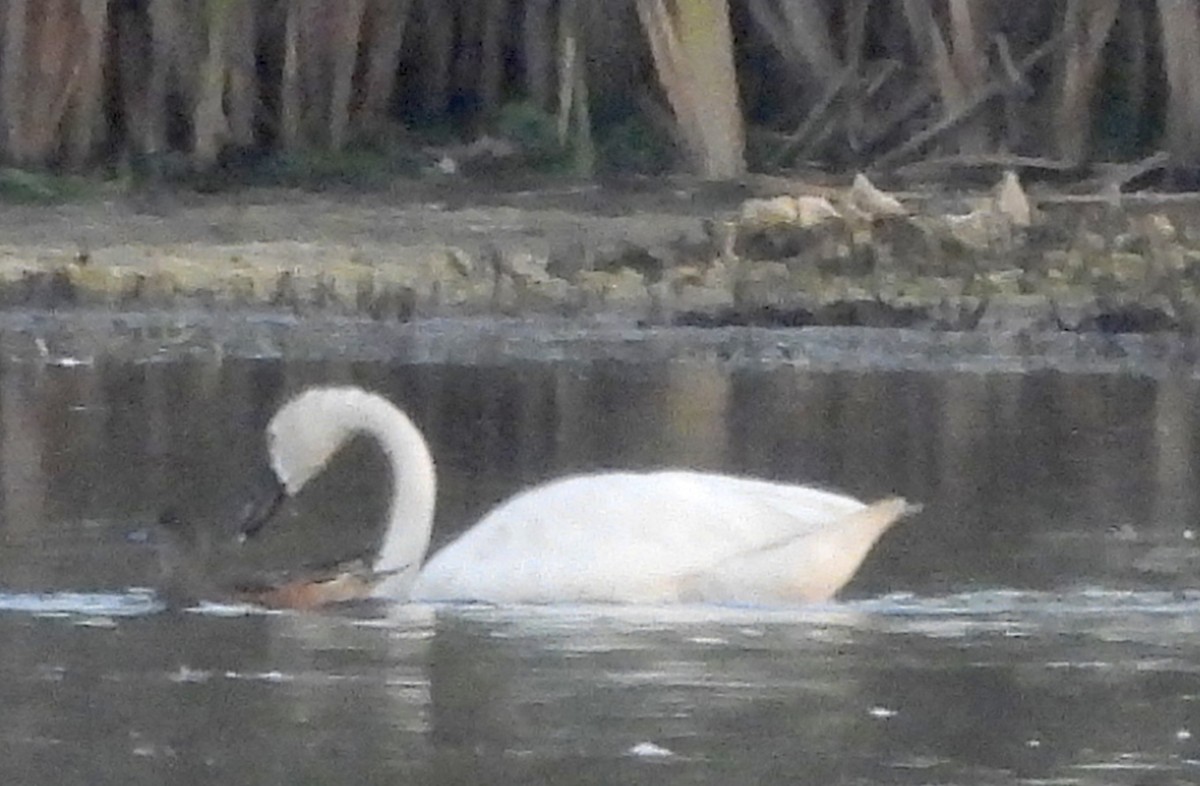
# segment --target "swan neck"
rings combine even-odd
[[[391,497],[384,537],[374,565],[375,571],[393,575],[386,581],[391,587],[411,585],[419,571],[429,543],[433,522],[436,494],[435,466],[424,437],[409,417],[389,403],[381,402],[385,405],[369,416],[364,429],[378,440],[387,458],[392,477]]]

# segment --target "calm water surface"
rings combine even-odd
[[[1190,377],[877,371],[825,373],[704,363],[517,362],[492,366],[227,360],[134,363],[98,360],[83,366],[4,365],[0,372],[0,777],[4,783],[129,784],[199,781],[273,783],[970,783],[1170,784],[1200,775],[1200,583],[1196,580],[1198,390]],[[167,613],[158,601],[147,526],[168,503],[216,526],[230,519],[265,472],[261,429],[280,399],[310,383],[352,382],[379,390],[406,407],[430,438],[442,481],[434,544],[442,544],[498,500],[529,483],[580,469],[682,465],[822,484],[869,499],[896,492],[925,503],[924,513],[885,536],[839,604],[796,610],[737,608],[438,608],[376,604],[306,615],[213,606]],[[248,565],[346,556],[370,547],[382,501],[377,460],[353,448],[300,510],[244,557]]]

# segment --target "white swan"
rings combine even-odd
[[[296,494],[350,438],[362,432],[378,440],[391,465],[394,481],[386,533],[372,568],[379,579],[370,589],[373,595],[402,600],[519,603],[590,602],[645,603],[699,602],[776,604],[828,600],[852,577],[874,543],[893,522],[916,509],[897,497],[868,505],[847,496],[802,486],[681,470],[639,473],[606,472],[568,477],[528,489],[500,505],[420,567],[429,543],[435,508],[435,466],[423,436],[407,415],[384,398],[354,387],[311,388],[284,404],[266,428],[270,463],[280,483],[279,497]],[[278,505],[273,505],[244,526],[249,534],[258,531]]]

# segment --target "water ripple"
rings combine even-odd
[[[567,627],[607,620],[628,624],[670,627],[703,623],[789,623],[815,625],[844,625],[872,627],[890,621],[956,622],[980,630],[992,623],[1092,621],[1109,617],[1168,617],[1193,618],[1200,627],[1200,590],[1177,591],[1133,591],[1087,588],[1061,592],[999,589],[931,596],[902,593],[848,601],[792,607],[694,605],[662,606],[581,605],[493,606],[485,604],[425,606],[398,604],[395,609],[429,613],[435,607],[439,614],[496,621]],[[0,592],[0,612],[48,616],[92,616],[131,617],[161,612],[165,607],[152,589],[131,588],[123,592]],[[258,609],[240,604],[203,604],[189,610],[207,616],[242,616]],[[362,623],[387,625],[388,620],[364,619]]]
[[[0,613],[28,614],[39,617],[134,617],[160,612],[165,607],[152,591],[140,588],[133,588],[123,592],[56,592],[40,593],[0,592]]]

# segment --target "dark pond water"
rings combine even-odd
[[[1149,784],[1193,782],[1200,773],[1200,557],[1196,550],[1200,399],[1192,376],[930,370],[819,371],[721,362],[515,361],[493,365],[387,362],[236,360],[199,355],[165,363],[94,358],[83,364],[6,363],[0,371],[0,782],[36,784],[281,783],[1024,783]],[[155,561],[143,533],[165,504],[218,522],[239,506],[263,470],[262,427],[282,398],[308,384],[349,381],[378,390],[406,408],[431,439],[442,482],[435,543],[443,543],[496,501],[537,480],[584,468],[680,465],[824,484],[868,499],[895,492],[925,503],[925,512],[886,535],[839,603],[793,610],[709,608],[448,608],[371,604],[319,614],[266,613],[217,605],[166,613],[154,593]],[[369,459],[328,479],[328,506],[267,539],[249,559],[285,561],[302,552],[342,557],[372,543],[370,516],[381,505]]]

